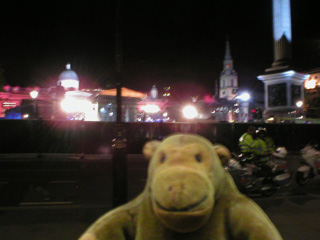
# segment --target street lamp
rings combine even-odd
[[[251,97],[249,93],[245,92],[244,92],[237,96],[236,95],[236,99],[239,101],[240,115],[240,121],[243,122],[248,122],[249,112],[249,101]]]
[[[185,107],[184,107],[182,111],[183,111],[183,116],[188,119],[193,119],[197,117],[198,116],[198,112],[197,110],[194,106],[189,105]]]
[[[250,99],[250,94],[246,92],[243,93],[235,98],[246,102],[247,101]]]
[[[296,103],[297,108],[298,108],[296,112],[296,118],[301,118],[299,119],[303,118],[302,108],[303,104],[303,101],[302,100],[298,100]]]
[[[30,92],[30,95],[33,100],[33,106],[34,118],[36,118],[37,120],[38,116],[38,112],[37,99],[39,92],[35,90],[34,90]]]
[[[298,100],[296,103],[296,105],[299,109],[300,108],[303,106],[303,101],[302,100]]]

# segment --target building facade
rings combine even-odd
[[[0,108],[1,118],[6,119],[33,119],[56,120],[74,120],[97,121],[116,121],[116,89],[84,89],[80,90],[80,82],[78,76],[75,71],[71,70],[71,65],[67,64],[65,70],[58,76],[57,85],[50,88],[29,88],[11,87],[8,85],[4,87],[4,92],[0,92]],[[139,113],[138,105],[145,98],[146,94],[126,88],[122,88],[122,121],[129,122],[137,121]],[[37,97],[32,97],[31,91],[37,91]]]
[[[226,45],[226,50],[225,57],[223,63],[223,69],[220,75],[219,97],[228,100],[233,100],[235,96],[238,89],[238,76],[236,72],[233,67],[233,60],[231,54],[230,45],[229,40],[227,40]]]

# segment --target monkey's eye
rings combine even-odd
[[[160,157],[160,162],[163,163],[166,161],[166,158],[164,154],[163,154],[161,158]]]
[[[198,155],[195,155],[195,160],[196,158],[197,162],[202,162],[202,158],[200,154],[196,154]]]

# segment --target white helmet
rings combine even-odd
[[[273,156],[280,158],[284,158],[287,154],[288,153],[285,147],[278,147],[273,153],[272,152]]]

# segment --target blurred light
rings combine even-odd
[[[153,119],[149,116],[148,116],[145,121],[148,122],[153,122]]]
[[[251,98],[250,97],[249,93],[245,93],[247,92],[243,93],[235,98],[238,99],[239,99],[243,101],[247,101]]]
[[[207,103],[213,103],[214,101],[214,97],[213,97],[210,95],[205,95],[204,97],[204,101]]]
[[[303,101],[300,100],[296,102],[296,106],[299,108],[303,106]]]
[[[270,117],[266,120],[269,122],[273,122],[275,120],[274,117]]]
[[[15,93],[18,93],[20,89],[20,87],[18,86],[14,86],[16,87],[13,87],[12,91]]]
[[[193,119],[197,117],[198,116],[198,112],[196,108],[193,106],[189,105],[183,108],[183,114],[185,118],[189,119]]]
[[[34,90],[30,92],[30,95],[32,99],[36,99],[38,96],[39,92],[35,90]]]
[[[147,113],[156,113],[160,111],[160,107],[158,105],[152,104],[147,104],[149,105],[142,106],[142,110]]]
[[[287,71],[283,73],[283,75],[288,76],[293,76],[295,73],[295,71],[291,70],[289,71]]]
[[[2,88],[7,92],[9,92],[11,90],[11,86],[10,85],[6,85]]]
[[[317,81],[314,79],[309,80],[305,81],[305,88],[308,89],[314,89],[316,86]]]
[[[73,88],[77,90],[78,88],[79,90],[79,82],[78,80],[70,79],[63,79],[65,80],[61,80],[61,86],[62,86],[66,89]]]
[[[25,119],[29,118],[29,114],[25,114],[21,117],[23,117],[23,119]]]
[[[168,115],[168,113],[166,111],[164,114],[163,112],[163,117],[167,117]]]
[[[68,113],[81,112],[85,113],[91,110],[92,108],[92,104],[91,102],[87,100],[77,99],[69,98],[71,99],[66,98],[68,99],[64,99],[61,103],[61,106],[62,110]]]

